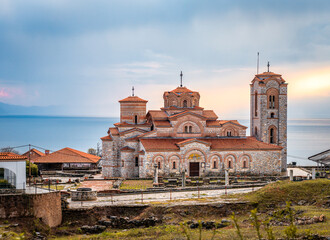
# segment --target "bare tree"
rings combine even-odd
[[[97,155],[97,153],[96,149],[92,148],[89,148],[87,152],[88,154]]]
[[[102,149],[100,144],[98,141],[97,146],[96,152],[97,156],[102,157]]]
[[[0,151],[1,152],[9,152],[17,154],[20,154],[20,152],[16,150],[12,147],[8,146],[8,147],[1,148]]]

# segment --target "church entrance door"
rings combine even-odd
[[[190,175],[191,177],[195,176],[199,176],[199,166],[200,166],[199,162],[190,162]]]

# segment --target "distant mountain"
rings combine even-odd
[[[9,115],[56,115],[61,114],[60,108],[56,106],[49,106],[45,107],[35,106],[26,107],[28,106],[13,105],[0,102],[0,116]]]

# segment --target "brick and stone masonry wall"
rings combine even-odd
[[[199,143],[192,143],[185,146],[176,152],[146,152],[143,158],[143,164],[139,166],[139,177],[153,177],[154,165],[157,161],[161,161],[161,169],[159,169],[159,175],[168,175],[169,173],[180,172],[185,169],[189,172],[189,162],[194,162],[205,163],[204,169],[200,164],[200,176],[206,176],[210,174],[218,174],[223,171],[223,167],[227,168],[229,159],[232,159],[232,167],[229,172],[241,172],[239,173],[249,172],[255,174],[261,174],[259,173],[274,175],[280,174],[281,170],[281,153],[279,150],[273,151],[265,150],[267,151],[258,151],[254,150],[250,151],[211,151],[209,147]],[[189,155],[195,153],[196,153],[202,157],[196,160],[192,159],[188,159]],[[243,168],[243,164],[242,160],[247,158],[247,168]],[[172,169],[172,162],[177,160],[176,169]],[[213,168],[213,162],[215,158],[217,162],[216,168]]]
[[[22,217],[32,217],[40,218],[46,224],[51,227],[55,227],[61,224],[62,218],[61,200],[61,196],[59,192],[49,192],[51,193],[37,194],[32,194],[26,195],[24,194],[0,195],[0,218],[4,219]]]

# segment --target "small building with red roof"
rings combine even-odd
[[[28,160],[29,158],[31,161],[35,159],[45,155],[46,154],[34,148],[32,148],[32,149],[28,151],[23,154],[22,155],[22,156],[26,156]]]
[[[146,110],[148,101],[133,95],[119,101],[120,105],[120,122],[109,128],[106,136],[102,137],[102,172],[104,177],[144,178],[153,176],[155,167],[159,168],[159,174],[164,176],[175,175],[179,176],[182,172],[186,172],[188,176],[208,176],[224,174],[224,170],[238,174],[279,174],[286,170],[287,96],[287,84],[280,75],[269,71],[261,74],[257,74],[250,84],[251,100],[250,104],[251,112],[251,121],[250,137],[246,133],[247,127],[241,124],[236,120],[227,120],[219,119],[216,113],[212,110],[207,110],[200,106],[200,94],[181,85],[173,90],[164,92],[163,96],[164,104],[160,110]]]
[[[16,189],[25,189],[26,187],[26,162],[27,158],[28,157],[17,154],[10,152],[0,152],[0,168],[4,168],[3,177],[6,181],[7,180],[10,185],[15,186]]]
[[[100,157],[67,147],[40,157],[30,160],[37,165],[39,170],[88,170],[97,169],[97,167]]]

